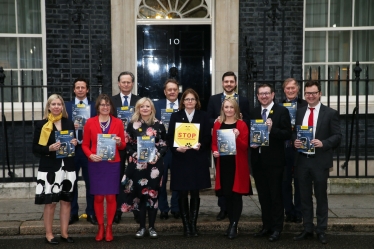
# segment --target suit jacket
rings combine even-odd
[[[33,141],[33,149],[32,147],[33,152],[36,156],[40,157],[39,166],[39,171],[44,172],[55,172],[59,170],[61,166],[63,159],[64,163],[65,170],[70,171],[75,171],[74,162],[74,157],[67,157],[62,159],[60,158],[56,158],[56,151],[49,151],[49,146],[56,142],[55,137],[55,131],[58,131],[54,125],[46,146],[39,145],[39,140],[42,128],[45,123],[47,123],[47,119],[43,120],[36,123]],[[66,118],[61,118],[61,130],[74,130],[74,123],[70,120]]]
[[[213,127],[215,119],[220,115],[221,108],[222,104],[222,97],[223,93],[218,93],[220,94],[212,95],[210,98],[208,103],[207,112],[208,114],[211,127]],[[239,96],[239,104],[240,112],[241,112],[243,116],[243,120],[247,123],[247,126],[249,123],[250,116],[249,107],[249,101],[246,97],[242,96]]]
[[[269,135],[269,146],[261,146],[261,153],[259,153],[259,148],[251,148],[251,161],[253,166],[258,165],[261,158],[261,165],[265,166],[276,167],[284,167],[285,163],[285,140],[291,139],[292,134],[292,130],[290,117],[288,109],[278,104],[274,103],[274,104],[267,118],[271,118],[273,123],[272,128]],[[251,113],[251,119],[262,119],[261,110],[261,106],[257,106]]]
[[[102,133],[102,129],[101,129],[98,116],[88,119],[84,128],[82,148],[83,151],[88,158],[92,154],[97,154],[97,135]],[[111,120],[110,126],[108,134],[115,134],[121,138],[121,145],[116,147],[116,153],[114,161],[109,162],[119,162],[120,160],[119,150],[123,150],[126,146],[124,132],[124,127],[122,121],[114,116],[110,116]]]
[[[156,115],[155,115],[158,120],[161,120],[161,109],[166,109],[166,107],[167,99],[161,99],[159,100],[154,102],[154,104],[156,111]],[[175,109],[179,109],[179,106],[175,106],[174,110]],[[181,101],[179,100],[178,100],[179,102]]]
[[[113,103],[114,107],[114,116],[117,117],[117,108],[123,106],[123,100],[121,98],[120,92],[119,94],[112,96],[111,99]],[[136,95],[132,94],[131,95],[130,106],[135,106],[137,101],[141,98],[140,97]]]
[[[168,133],[168,139],[169,149],[173,152],[172,160],[171,181],[170,185],[172,190],[193,190],[210,188],[211,186],[209,167],[210,166],[208,152],[210,152],[211,136],[211,129],[206,112],[200,110],[196,110],[191,123],[200,123],[199,140],[201,146],[199,150],[190,149],[183,153],[177,152],[175,147],[173,147],[174,141],[175,126],[176,122],[183,123],[189,123],[185,110],[184,109],[172,114],[171,116]]]
[[[236,127],[239,131],[239,135],[236,139],[236,146],[235,165],[229,165],[235,168],[234,185],[233,183],[232,191],[237,193],[244,194],[248,194],[250,191],[250,183],[248,161],[248,137],[249,131],[247,126],[243,120],[237,120]],[[221,177],[221,168],[220,157],[218,157],[216,161],[216,171],[215,186],[215,190],[221,189],[221,185],[220,181]],[[221,128],[221,123],[217,122],[213,126],[212,147],[212,151],[218,151],[217,138],[217,130]]]
[[[333,150],[338,147],[341,141],[342,134],[340,130],[339,115],[337,111],[326,106],[322,104],[321,105],[318,116],[316,129],[315,134],[315,139],[319,139],[323,144],[323,148],[315,148],[315,167],[330,168],[333,166]],[[307,106],[298,109],[296,115],[296,120],[295,125],[302,125],[305,114],[307,110]],[[296,128],[293,133],[293,140],[296,140]],[[297,154],[296,159],[296,166],[298,166],[298,160],[299,154]]]
[[[69,101],[65,102],[65,107],[68,114],[68,117],[71,121],[72,119],[72,108],[74,104],[75,106],[75,100],[71,101]],[[95,116],[96,116],[95,102],[93,101],[88,100],[88,104],[92,107],[90,107],[90,112],[91,118]]]

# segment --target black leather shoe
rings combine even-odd
[[[269,236],[268,240],[271,242],[274,242],[278,240],[279,240],[280,236],[280,232],[276,231],[275,231]]]
[[[121,220],[122,212],[121,211],[117,211],[114,217],[113,222],[116,222],[114,223],[119,224]]]
[[[160,219],[167,220],[169,218],[168,213],[169,212],[161,212],[160,215]]]
[[[327,244],[327,240],[326,235],[325,233],[320,233],[316,236],[318,236],[318,240],[323,244]]]
[[[292,222],[298,223],[302,223],[302,217],[295,217],[294,221]]]
[[[272,232],[267,229],[262,229],[262,230],[254,234],[254,237],[263,237],[268,235]]]
[[[227,212],[222,210],[218,213],[218,214],[216,218],[217,222],[218,221],[224,220],[227,216]]]
[[[70,215],[69,224],[70,225],[78,221],[79,221],[79,217],[76,213],[76,215]]]
[[[286,218],[283,220],[286,222],[293,222],[293,221],[295,217],[291,215],[286,215]]]
[[[74,241],[72,237],[69,237],[65,238],[61,236],[60,239],[62,241],[69,243],[74,243]]]
[[[95,215],[87,215],[87,221],[94,225],[98,225],[98,223]]]
[[[180,213],[178,212],[171,212],[171,213],[175,219],[179,219],[180,217]]]
[[[304,240],[309,238],[313,238],[313,232],[311,232],[303,231],[303,232],[293,238],[294,241],[297,241]]]
[[[58,240],[55,238],[50,239],[52,240],[48,240],[46,237],[45,240],[46,243],[55,245],[59,244]]]

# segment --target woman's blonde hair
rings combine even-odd
[[[48,98],[44,111],[44,119],[48,119],[48,116],[50,112],[49,109],[50,106],[52,101],[57,99],[61,99],[60,100],[62,104],[62,117],[67,118],[68,118],[68,116],[64,102],[63,98],[59,95],[57,94],[53,94]]]
[[[136,102],[134,113],[132,117],[131,122],[141,121],[140,109],[141,105],[148,101],[151,107],[151,112],[150,117],[148,120],[144,120],[147,125],[153,125],[155,121],[155,117],[156,111],[153,103],[151,99],[146,97],[143,97]]]
[[[225,102],[228,102],[232,104],[234,108],[235,114],[234,118],[237,120],[241,119],[240,118],[240,109],[238,104],[236,100],[231,98],[227,99],[226,99],[222,102],[220,114],[220,121],[221,123],[225,122],[226,118],[225,114],[224,113],[224,106]]]

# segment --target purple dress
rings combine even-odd
[[[95,195],[110,195],[119,193],[120,181],[120,162],[110,162],[106,161],[96,162],[92,162],[88,161],[88,170],[90,182],[90,194]],[[110,124],[103,132],[103,134],[107,134],[109,130]]]

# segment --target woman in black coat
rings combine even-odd
[[[209,159],[210,155],[211,129],[206,112],[199,110],[201,106],[198,94],[192,89],[187,89],[182,95],[180,103],[180,111],[172,114],[170,121],[168,133],[169,146],[173,154],[171,170],[171,179],[170,188],[174,191],[179,191],[179,208],[181,213],[185,236],[198,236],[196,226],[200,204],[199,191],[211,187],[210,171],[209,170],[210,163]],[[173,147],[176,123],[193,123],[200,124],[199,138],[197,147],[193,148],[187,146]],[[191,198],[189,207],[188,196],[188,192],[190,192]]]

